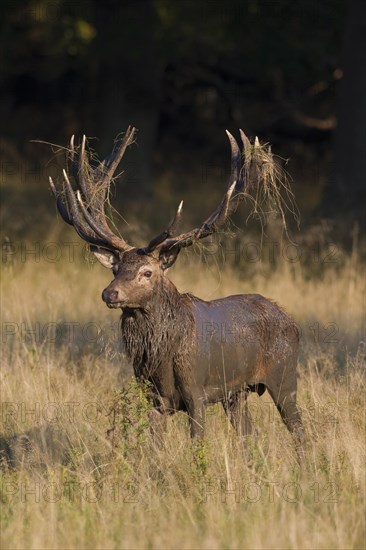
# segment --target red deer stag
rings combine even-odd
[[[153,404],[152,425],[156,435],[164,429],[167,415],[186,410],[189,417],[192,438],[203,438],[205,407],[209,404],[221,402],[235,429],[242,435],[250,433],[252,425],[246,401],[249,391],[255,391],[261,394],[267,389],[278,409],[285,424],[294,437],[298,453],[301,449],[303,429],[300,415],[296,405],[298,342],[298,331],[292,319],[275,303],[257,294],[235,295],[211,301],[205,301],[189,293],[181,294],[164,273],[174,264],[181,249],[211,235],[223,227],[249,189],[258,189],[262,174],[258,154],[260,147],[257,138],[253,146],[241,130],[242,152],[233,136],[227,132],[231,148],[231,173],[227,190],[217,208],[201,225],[186,233],[176,235],[177,225],[181,216],[182,202],[168,227],[143,248],[133,247],[109,228],[105,205],[113,175],[127,148],[133,141],[136,129],[129,127],[122,141],[104,161],[94,168],[90,164],[85,135],[80,146],[76,147],[72,137],[69,152],[71,173],[75,181],[76,191],[72,186],[67,172],[63,170],[64,182],[62,191],[57,190],[50,177],[50,183],[62,218],[86,241],[102,265],[112,269],[114,279],[102,293],[102,298],[109,308],[121,308],[121,330],[127,354],[133,365],[136,378],[149,382]]]

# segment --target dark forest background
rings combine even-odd
[[[8,237],[30,235],[45,236],[45,228],[56,219],[55,208],[47,187],[47,178],[63,160],[55,159],[51,147],[31,142],[37,139],[65,145],[72,134],[99,138],[90,142],[101,157],[109,153],[116,135],[132,124],[139,129],[137,145],[132,147],[124,161],[125,178],[119,184],[115,204],[129,221],[135,217],[145,228],[160,228],[181,198],[185,198],[186,220],[196,222],[209,212],[224,190],[229,169],[229,149],[224,131],[227,127],[236,137],[240,126],[250,136],[272,144],[273,152],[289,161],[286,166],[300,210],[303,230],[325,219],[335,236],[347,242],[355,228],[364,224],[364,206],[366,102],[365,62],[366,44],[365,2],[361,0],[202,0],[198,2],[189,0],[36,0],[1,0],[1,88],[1,147],[2,229]]]

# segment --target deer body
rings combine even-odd
[[[197,381],[204,389],[207,402],[210,403],[227,399],[230,394],[261,384],[269,385],[272,371],[285,370],[291,361],[291,369],[296,368],[298,341],[296,328],[292,320],[276,305],[259,295],[249,295],[232,296],[211,302],[195,301],[195,321],[198,344],[197,357],[198,371]]]
[[[261,175],[256,154],[245,135],[241,132],[244,150],[242,155],[234,138],[228,133],[232,151],[231,174],[228,189],[219,206],[201,226],[187,233],[173,237],[181,212],[182,202],[175,217],[166,230],[156,237],[144,248],[132,247],[110,230],[104,210],[104,204],[112,176],[126,148],[132,141],[134,130],[129,128],[121,145],[98,167],[93,169],[87,161],[84,139],[78,153],[71,140],[71,169],[78,186],[76,195],[64,171],[65,193],[58,192],[50,179],[60,213],[66,222],[73,226],[81,237],[91,244],[91,249],[102,264],[113,271],[114,279],[102,293],[102,298],[108,307],[122,309],[121,324],[122,336],[137,379],[149,382],[155,422],[159,429],[168,415],[178,411],[186,411],[189,417],[192,437],[202,437],[204,432],[204,411],[207,404],[221,402],[235,429],[242,435],[250,433],[252,427],[246,400],[249,391],[257,391],[261,395],[267,388],[288,428],[293,434],[299,451],[304,431],[296,404],[296,370],[298,350],[298,333],[295,323],[277,304],[257,294],[237,295],[207,302],[190,294],[181,294],[166,275],[166,271],[176,260],[181,249],[213,233],[225,223],[230,213],[234,211],[247,190],[258,185]]]
[[[128,355],[133,364],[136,377],[149,382],[152,398],[156,411],[165,416],[181,410],[189,412],[192,437],[203,437],[204,409],[210,403],[222,402],[226,411],[230,412],[238,397],[245,398],[249,391],[263,392],[266,387],[283,413],[286,421],[298,423],[299,417],[292,397],[296,392],[296,369],[298,346],[298,331],[292,319],[276,304],[257,294],[237,295],[211,301],[204,301],[190,294],[180,294],[172,282],[167,278],[158,261],[151,255],[134,250],[125,252],[119,262],[115,278],[103,292],[102,297],[109,307],[122,309],[121,325],[122,333]],[[250,431],[249,411],[238,406],[231,413],[231,420],[242,434]]]

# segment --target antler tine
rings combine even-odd
[[[215,212],[204,222],[195,234],[195,239],[199,239],[212,234],[216,230],[220,228],[226,221],[230,212],[230,202],[237,184],[237,181],[235,180],[228,189],[223,198],[219,206]]]
[[[132,143],[136,130],[134,127],[128,126],[127,130],[122,141],[120,146],[114,151],[112,153],[105,161],[108,170],[103,180],[103,183],[109,182],[112,178],[115,171],[123,156],[125,152],[127,147]]]
[[[241,154],[237,142],[230,132],[226,130],[227,135],[230,143],[231,151],[231,172],[228,185],[228,189],[218,207],[203,223],[196,233],[195,237],[198,239],[203,237],[205,233],[209,234],[214,226],[217,228],[224,224],[232,209],[233,202],[236,194],[239,192],[240,182]]]
[[[86,151],[86,138],[85,133],[82,138],[82,142],[80,147],[78,167],[78,175],[76,179],[78,185],[81,189],[88,202],[92,202],[92,197],[90,196],[92,191],[92,186],[89,180],[89,169],[92,174],[93,171],[90,166],[88,160],[88,155]]]
[[[183,201],[181,201],[178,207],[174,217],[171,221],[166,229],[161,233],[155,237],[151,240],[147,247],[144,248],[145,252],[150,253],[154,251],[157,247],[167,239],[173,236],[180,222],[182,217],[182,213]]]
[[[68,224],[72,226],[74,224],[73,223],[69,216],[67,209],[64,204],[62,200],[61,195],[57,190],[51,177],[50,175],[49,177],[49,181],[51,189],[55,198],[57,207],[60,214],[64,221]]]
[[[73,134],[70,139],[70,143],[71,157],[72,162],[74,159],[75,150],[74,143],[74,136],[75,138],[74,134]]]
[[[167,231],[169,235],[170,236],[174,235],[175,232],[180,223],[182,218],[183,201],[182,199],[178,206],[176,213],[173,219],[169,225]]]
[[[250,141],[241,128],[239,131],[241,139],[243,146],[243,154],[245,159],[246,159],[248,154],[250,155],[251,148],[251,144]]]
[[[74,140],[76,138],[72,134],[70,141],[69,160],[70,158],[70,170],[73,177],[79,188],[81,188],[83,192],[87,197],[90,192],[90,186],[88,180],[86,166],[88,162],[86,158],[85,162],[85,153],[86,137],[84,134],[83,136],[79,151],[78,152],[78,159],[76,159],[76,152]]]
[[[75,160],[75,145],[74,141],[75,137],[73,133],[70,139],[69,160],[70,158],[70,168],[72,175],[76,182],[78,175],[78,165],[76,161]]]
[[[228,187],[230,188],[234,180],[238,181],[239,172],[241,167],[241,154],[237,143],[235,139],[227,129],[226,132],[230,143],[231,151],[231,173]]]

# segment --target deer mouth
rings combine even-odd
[[[111,309],[118,309],[118,308],[122,309],[124,313],[130,313],[136,311],[136,310],[141,308],[141,306],[137,304],[136,305],[132,304],[126,304],[125,302],[119,301],[117,302],[106,302],[107,307]]]
[[[111,309],[116,309],[121,308],[121,310],[124,306],[124,303],[122,302],[106,302],[107,307]]]

